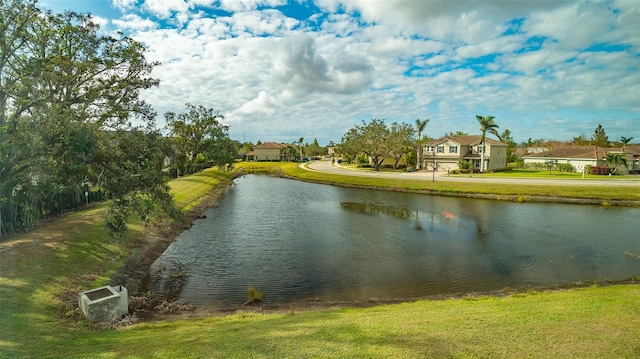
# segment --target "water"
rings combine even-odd
[[[154,291],[171,292],[181,299],[202,307],[229,308],[245,302],[247,286],[253,286],[264,292],[263,303],[280,304],[311,299],[347,301],[375,298],[412,298],[426,295],[490,290],[531,285],[548,285],[590,280],[623,279],[640,274],[640,261],[625,255],[625,251],[640,253],[639,227],[640,209],[576,205],[516,203],[340,188],[266,176],[250,175],[238,179],[217,208],[206,210],[207,218],[196,221],[192,228],[181,234],[152,267],[152,282]]]

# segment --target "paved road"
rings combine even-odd
[[[539,184],[561,185],[610,186],[630,187],[633,190],[640,189],[640,177],[636,180],[622,180],[614,177],[612,178],[607,177],[601,180],[563,179],[512,178],[507,178],[485,177],[479,174],[464,176],[447,176],[447,172],[436,172],[435,175],[430,171],[402,172],[376,172],[372,171],[351,169],[337,164],[332,164],[329,160],[311,161],[306,167],[303,163],[300,168],[308,170],[346,175],[386,178],[412,179],[430,181],[475,182],[510,184],[516,185]]]

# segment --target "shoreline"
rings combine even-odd
[[[339,308],[360,308],[427,300],[443,300],[487,296],[501,297],[521,293],[571,289],[597,285],[638,284],[640,278],[632,277],[620,280],[591,280],[583,282],[567,283],[545,286],[529,286],[515,287],[479,292],[445,293],[412,298],[372,298],[349,301],[324,301],[318,298],[311,300],[300,300],[284,303],[258,303],[254,305],[245,305],[239,304],[217,309],[204,307],[180,311],[168,315],[145,309],[145,320],[151,321],[168,319],[170,317],[196,317],[226,315],[239,311],[256,312],[271,312],[278,313],[296,311],[309,311]],[[126,268],[134,264],[137,268],[134,275],[128,278],[131,293],[141,294],[147,292],[149,288],[150,267],[177,237],[181,232],[191,227],[195,219],[201,218],[203,212],[217,205],[235,179],[244,175],[255,173],[241,168],[234,173],[230,180],[219,183],[210,190],[203,201],[189,211],[187,223],[179,228],[170,228],[166,233],[161,227],[146,235],[147,238],[152,237],[159,232],[164,236],[147,244],[143,250],[127,260],[123,273],[130,273]],[[556,203],[602,205],[633,207],[640,206],[638,201],[610,201],[555,197],[533,196],[510,196],[490,194],[458,193],[445,193],[427,190],[418,191],[392,187],[376,187],[334,183],[326,181],[309,180],[285,174],[279,169],[272,174],[280,177],[314,183],[345,187],[445,196],[507,201],[527,203]],[[168,298],[168,293],[159,293],[168,302],[177,298]],[[139,257],[146,258],[140,267]]]
[[[356,188],[374,190],[431,195],[450,197],[456,197],[480,199],[503,201],[525,203],[543,203],[576,204],[628,207],[635,208],[640,207],[640,201],[629,200],[605,199],[596,199],[552,196],[528,195],[504,195],[496,194],[474,193],[447,192],[435,190],[413,190],[404,188],[392,187],[382,187],[332,182],[332,181],[308,179],[298,177],[280,172],[278,176],[285,178],[307,182],[349,188]]]

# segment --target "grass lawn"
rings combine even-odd
[[[191,357],[252,358],[414,358],[419,357],[450,358],[538,358],[561,357],[592,358],[640,358],[640,285],[634,284],[522,293],[493,297],[467,297],[447,300],[425,301],[365,308],[330,309],[302,312],[292,308],[285,313],[238,312],[230,315],[140,323],[117,330],[100,330],[84,321],[72,304],[78,291],[110,283],[110,279],[144,235],[145,228],[134,223],[126,239],[112,243],[103,228],[105,206],[99,206],[55,219],[30,232],[3,239],[0,243],[0,358],[187,358]],[[210,170],[196,176],[182,178],[170,184],[176,198],[183,208],[199,203],[215,184],[226,179],[226,175]]]
[[[618,186],[579,185],[571,186],[569,183],[565,185],[546,185],[542,184],[536,185],[516,186],[512,184],[438,181],[434,182],[421,180],[381,178],[362,176],[343,175],[303,170],[294,163],[280,163],[280,170],[285,174],[303,180],[338,185],[385,189],[391,188],[401,190],[448,195],[452,194],[461,195],[469,194],[496,195],[495,199],[514,199],[520,201],[533,201],[532,197],[540,196],[545,197],[571,198],[589,200],[596,200],[603,204],[608,204],[611,200],[626,201],[640,201],[640,191],[631,188]]]

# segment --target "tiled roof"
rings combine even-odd
[[[444,142],[449,141],[455,142],[460,145],[476,145],[480,143],[481,135],[468,135],[466,136],[447,136],[426,142],[424,145],[437,145]],[[501,142],[490,138],[489,137],[485,137],[486,144],[493,145],[502,145],[507,146],[507,144]]]
[[[273,142],[266,142],[260,145],[254,146],[254,150],[257,149],[273,149],[286,147],[286,145],[284,144]]]

